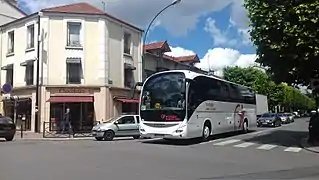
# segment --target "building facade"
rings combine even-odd
[[[79,3],[69,5],[44,9],[38,12],[0,26],[1,30],[1,84],[11,84],[13,89],[10,95],[19,97],[16,109],[11,101],[5,100],[3,104],[5,115],[13,117],[19,127],[20,117],[26,117],[25,129],[36,132],[42,132],[47,128],[44,124],[48,123],[50,127],[58,124],[63,120],[66,109],[70,109],[70,117],[74,130],[90,130],[94,121],[102,121],[123,113],[136,113],[138,100],[131,99],[133,85],[142,79],[141,62],[142,45],[141,47],[142,30],[110,15],[86,3]],[[39,77],[38,109],[39,119],[36,118],[36,93],[37,77]]]
[[[145,73],[147,77],[157,72],[168,70],[189,70],[200,73],[206,74],[209,73],[205,71],[198,68],[194,66],[196,63],[199,63],[199,59],[197,55],[193,55],[177,57],[173,57],[164,54],[171,51],[171,50],[167,41],[162,41],[164,42],[158,42],[145,45],[144,49],[145,51]]]
[[[17,7],[17,0],[0,0],[0,26],[7,23],[23,17],[27,15],[21,10]]]

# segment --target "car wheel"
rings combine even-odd
[[[96,137],[94,138],[98,141],[102,141],[104,137]]]
[[[103,137],[104,139],[104,140],[108,141],[112,141],[114,137],[115,133],[111,130],[109,130],[105,132]]]
[[[132,137],[135,139],[139,139],[140,137],[140,135],[137,135]]]
[[[8,136],[10,137],[5,137],[5,140],[8,141],[12,141],[14,138],[14,136]]]

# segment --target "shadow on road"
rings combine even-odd
[[[141,143],[150,144],[165,145],[184,146],[188,146],[198,144],[202,142],[201,139],[202,138],[193,138],[195,139],[183,140],[173,140],[157,139],[153,139],[141,141]],[[229,133],[226,133],[215,135],[209,137],[208,142],[211,141],[219,139],[226,138],[234,136],[239,135],[242,133],[240,132],[233,132]],[[251,131],[249,133],[255,132],[255,130]]]
[[[260,144],[270,144],[282,146],[287,147],[295,146],[299,146],[300,142],[303,138],[307,137],[308,133],[305,131],[297,131],[281,130],[278,130],[274,131],[269,132],[271,133],[261,135],[247,139],[243,139],[243,141],[250,142],[252,142]]]

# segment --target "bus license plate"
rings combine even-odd
[[[162,134],[154,134],[154,138],[155,137],[161,138],[159,137],[164,137],[164,135]]]

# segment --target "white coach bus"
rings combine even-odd
[[[250,88],[240,85],[212,76],[201,74],[186,70],[174,70],[156,73],[147,78],[142,86],[140,100],[140,107],[139,111],[141,119],[139,129],[142,136],[147,137],[158,137],[166,139],[187,139],[201,137],[205,141],[210,135],[236,131],[240,131],[247,132],[249,127],[256,127],[256,101],[255,94]]]

